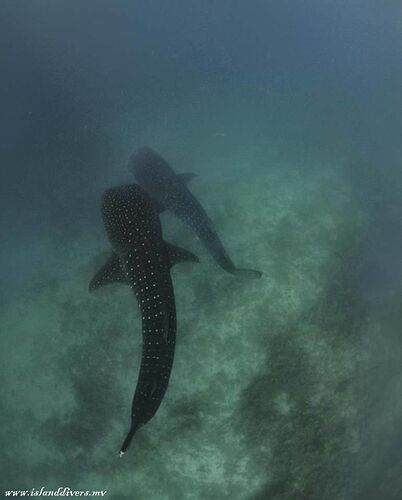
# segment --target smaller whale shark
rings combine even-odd
[[[142,334],[143,342],[141,363],[137,384],[132,403],[131,426],[120,450],[120,457],[125,453],[136,431],[154,416],[160,405],[167,389],[174,358],[176,331],[176,312],[173,286],[170,274],[170,267],[179,261],[191,261],[198,262],[198,258],[190,252],[165,242],[162,238],[162,231],[159,216],[152,201],[144,190],[136,184],[132,184],[106,190],[102,197],[102,217],[113,252],[111,256],[90,282],[89,289],[94,290],[109,283],[118,282],[127,284],[133,291],[139,305],[142,321]]]
[[[134,175],[136,180],[148,193],[156,204],[160,212],[166,209],[171,211],[189,227],[190,227],[207,248],[217,263],[227,272],[248,278],[258,278],[262,277],[262,272],[250,269],[240,269],[236,267],[228,255],[213,226],[212,222],[199,202],[187,187],[188,182],[195,177],[195,174],[187,173],[176,174],[168,163],[158,154],[150,148],[144,147],[135,151],[130,157],[128,168]]]

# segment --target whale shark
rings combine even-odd
[[[94,290],[107,284],[117,282],[124,283],[132,289],[138,303],[142,320],[142,355],[138,378],[132,404],[130,429],[120,449],[120,457],[126,452],[136,431],[155,415],[163,399],[167,389],[174,359],[176,332],[176,312],[174,291],[170,273],[171,266],[178,262],[185,261],[198,262],[198,258],[190,252],[165,242],[162,237],[162,231],[158,213],[152,201],[144,190],[136,184],[132,184],[108,189],[102,195],[102,216],[108,239],[112,248],[112,254],[90,282],[89,289]]]
[[[261,271],[237,268],[229,256],[220,240],[211,220],[200,203],[186,185],[197,175],[190,173],[182,173],[176,174],[168,162],[152,149],[147,147],[143,147],[136,150],[130,157],[128,165],[129,170],[134,174],[136,180],[150,195],[160,212],[167,209],[174,213],[182,222],[190,228],[203,243],[221,268],[232,274],[248,278],[259,278],[263,275]]]

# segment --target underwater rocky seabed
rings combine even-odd
[[[263,270],[262,280],[243,281],[226,274],[218,268],[199,242],[169,214],[162,215],[166,238],[195,252],[201,258],[201,264],[179,264],[173,269],[178,319],[176,358],[168,392],[157,415],[138,433],[123,460],[116,456],[129,425],[131,400],[137,377],[141,350],[141,325],[134,298],[126,287],[115,284],[90,295],[87,290],[89,280],[109,251],[102,228],[91,233],[74,226],[53,232],[48,242],[47,274],[39,273],[19,299],[2,306],[2,368],[4,409],[0,417],[7,462],[2,465],[5,488],[60,487],[107,490],[110,499],[304,499],[351,499],[361,487],[357,460],[367,445],[364,422],[368,405],[370,356],[367,346],[365,305],[357,283],[360,247],[368,222],[346,178],[323,170],[303,174],[297,169],[276,169],[248,177],[235,175],[229,180],[212,173],[193,180],[192,190],[202,200],[237,265]]]

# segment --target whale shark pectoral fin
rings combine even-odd
[[[185,184],[187,184],[196,177],[197,177],[197,174],[191,173],[180,173],[175,175]]]
[[[199,262],[199,258],[191,252],[185,249],[176,246],[169,243],[165,242],[170,264],[171,267],[177,263],[182,262]]]
[[[124,272],[120,263],[119,257],[114,253],[113,253],[103,266],[99,269],[90,282],[89,287],[89,291],[95,290],[105,285],[116,282],[128,284]]]

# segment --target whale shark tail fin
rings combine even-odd
[[[125,453],[129,447],[131,443],[133,437],[137,430],[139,429],[140,425],[132,425],[122,445],[119,454],[120,459]]]
[[[238,268],[234,270],[233,274],[242,278],[251,279],[260,279],[263,274],[262,272],[257,270],[247,269]]]

